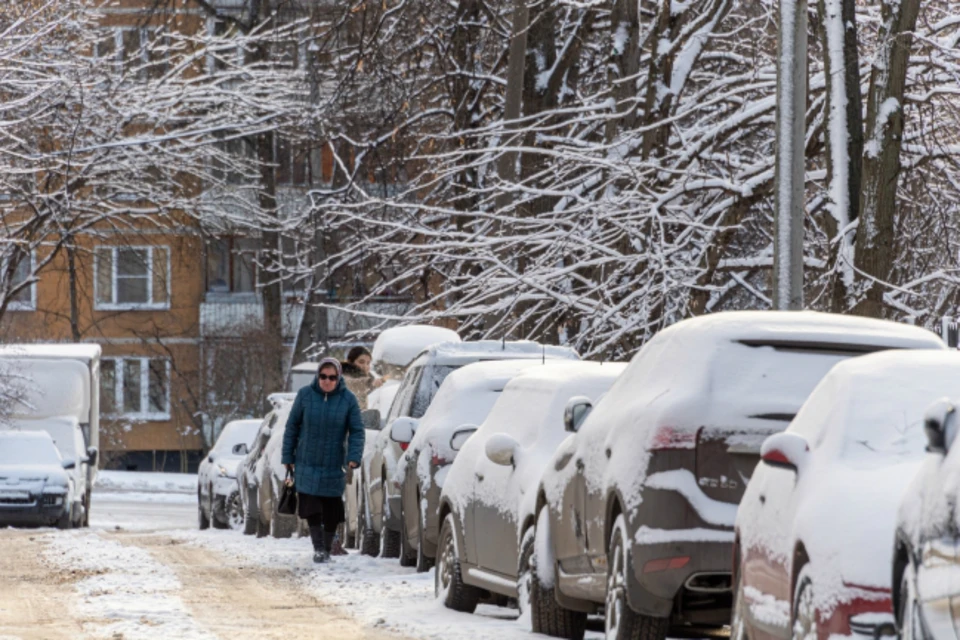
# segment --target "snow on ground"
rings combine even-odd
[[[325,603],[336,606],[365,626],[386,630],[414,638],[446,640],[530,640],[531,632],[518,619],[517,610],[482,605],[474,615],[451,612],[433,598],[433,572],[422,574],[400,567],[396,559],[374,559],[354,553],[334,558],[330,565],[314,566],[308,540],[299,539],[278,540],[270,538],[257,539],[231,531],[178,531],[171,534],[176,540],[216,551],[228,561],[238,560],[273,569],[288,568],[292,570],[300,587]],[[587,633],[588,637],[598,638],[601,634]]]
[[[115,471],[99,471],[91,502],[91,525],[96,528],[139,530],[181,529],[195,526],[197,521],[197,476],[192,474],[181,474]]]
[[[84,631],[97,638],[123,638],[127,640],[155,640],[161,638],[178,638],[184,640],[207,640],[215,637],[199,628],[177,594],[181,584],[171,569],[154,560],[147,551],[106,539],[90,531],[72,531],[49,537],[44,559],[62,569],[88,574],[75,585],[80,597],[73,613],[75,618],[96,621],[84,623]]]

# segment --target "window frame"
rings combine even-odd
[[[114,401],[115,411],[111,413],[105,413],[104,416],[110,418],[129,418],[144,421],[171,421],[171,361],[167,358],[153,358],[146,356],[118,356],[102,358],[101,362],[110,361],[114,363]],[[124,375],[124,361],[140,361],[140,392],[141,412],[128,412],[123,409],[124,390],[125,386]],[[153,412],[148,410],[150,401],[149,379],[150,373],[150,362],[159,361],[164,362],[165,380],[166,386],[165,411]]]
[[[94,311],[149,310],[167,310],[171,309],[172,287],[171,271],[172,253],[169,245],[97,245],[94,249],[94,263],[93,267],[94,287]],[[144,250],[148,252],[147,271],[147,296],[148,302],[138,303],[117,302],[118,282],[119,250]],[[154,252],[159,249],[165,250],[167,254],[165,279],[167,286],[166,301],[162,303],[153,302],[155,272],[154,267]],[[104,302],[100,301],[99,260],[98,255],[100,251],[105,249],[110,249],[112,253],[111,260],[111,302]]]
[[[7,311],[36,311],[37,307],[37,290],[38,278],[36,272],[36,251],[31,249],[29,252],[29,263],[30,267],[27,279],[33,278],[33,282],[30,283],[27,289],[30,294],[30,302],[25,302],[11,299],[7,304]],[[2,266],[4,271],[6,271],[6,259]],[[11,286],[16,286],[12,282]]]

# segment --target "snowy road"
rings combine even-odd
[[[400,567],[396,560],[380,560],[353,555],[337,558],[330,566],[314,566],[308,540],[259,539],[232,531],[196,530],[196,498],[182,493],[95,493],[91,529],[69,531],[0,529],[0,619],[0,640],[41,640],[67,638],[106,638],[111,640],[232,639],[247,630],[259,638],[336,638],[340,640],[436,639],[451,640],[532,640],[527,626],[512,609],[481,607],[475,616],[446,611],[433,598],[433,574],[418,574]],[[601,635],[593,632],[587,635],[594,640]]]

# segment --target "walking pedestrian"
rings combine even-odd
[[[298,499],[298,515],[308,522],[314,550],[314,562],[322,563],[329,560],[338,525],[344,518],[345,465],[353,470],[359,467],[364,447],[364,428],[357,399],[344,382],[340,361],[333,358],[324,358],[319,364],[317,376],[311,384],[299,390],[287,421],[283,442],[282,462],[289,471],[293,472]]]

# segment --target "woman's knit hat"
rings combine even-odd
[[[321,360],[319,363],[317,371],[319,373],[324,367],[329,366],[333,366],[336,370],[338,377],[342,375],[342,367],[340,362],[338,359],[329,357]]]

